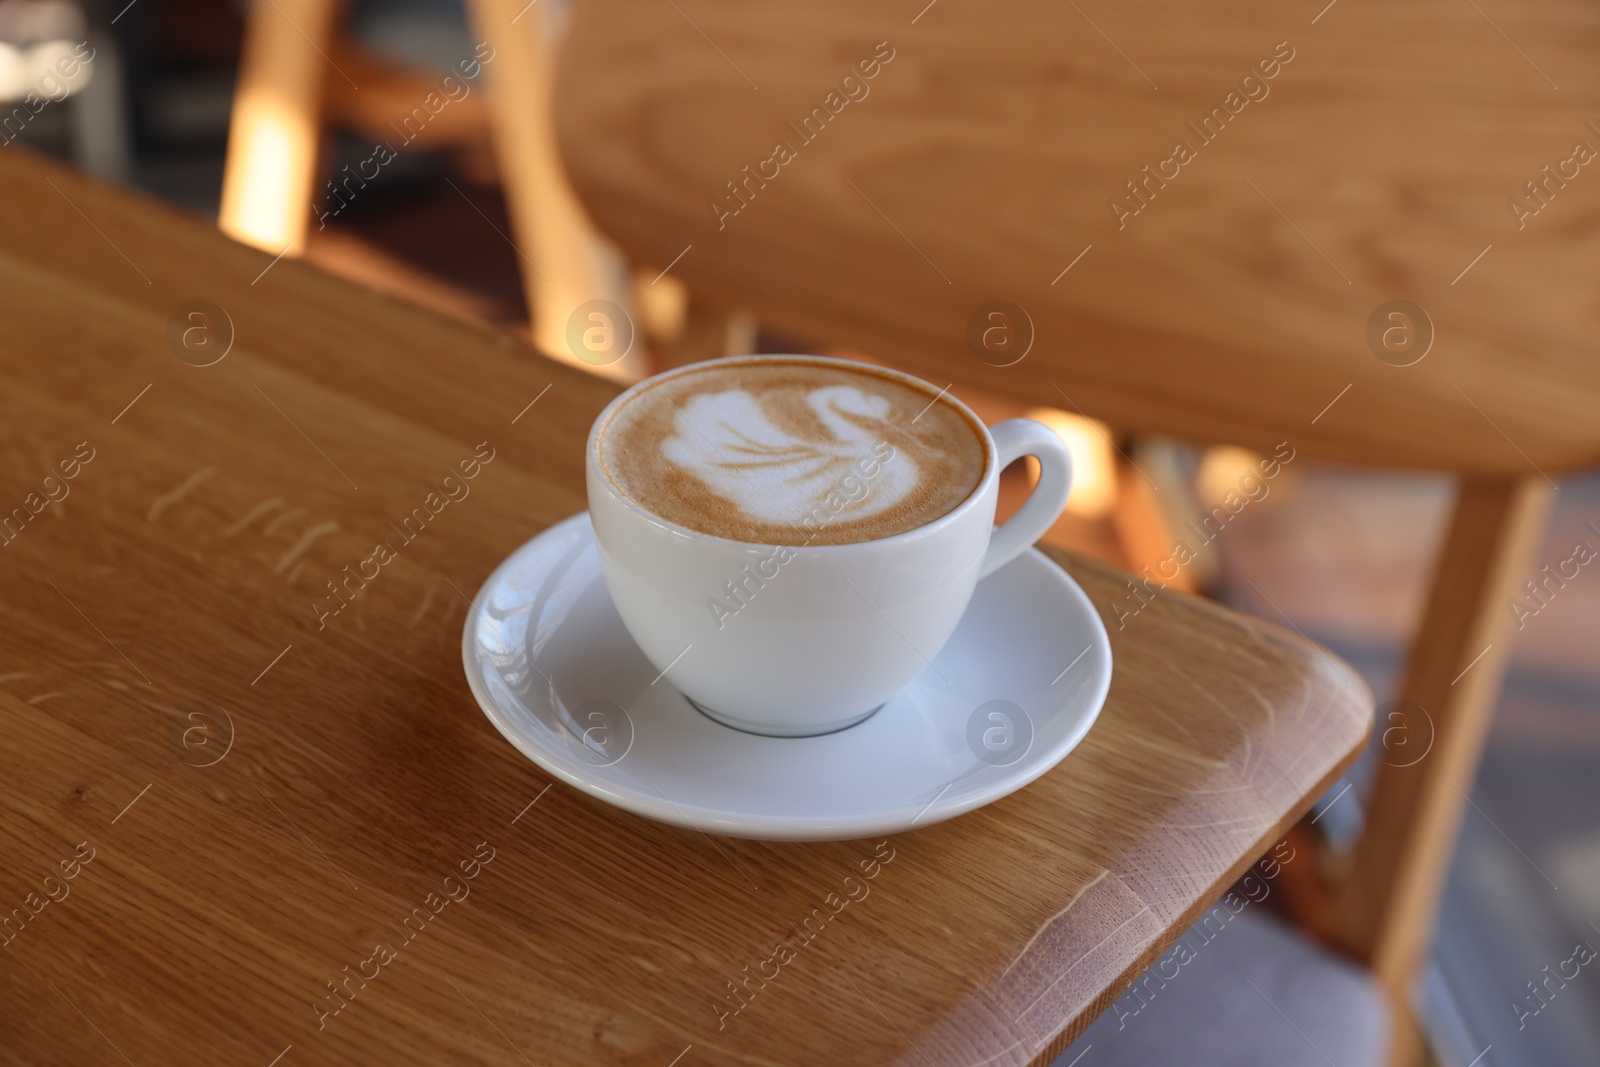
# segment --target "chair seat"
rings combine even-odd
[[[1385,1061],[1389,1014],[1381,994],[1363,970],[1316,944],[1260,908],[1249,905],[1234,915],[1221,903],[1187,931],[1059,1058],[1052,1067],[1129,1067],[1180,1063],[1190,1067],[1380,1067]]]

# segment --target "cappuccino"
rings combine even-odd
[[[983,429],[964,410],[920,383],[864,365],[816,359],[768,359],[714,361],[647,386],[616,409],[597,431],[595,445],[599,467],[612,486],[642,508],[681,527],[732,540],[769,545],[843,544],[876,540],[917,529],[955,509],[981,485],[988,461]]]

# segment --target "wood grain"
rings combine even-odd
[[[1370,697],[1348,669],[1296,636],[1174,592],[1162,592],[1118,630],[1112,605],[1127,594],[1123,574],[1061,554],[1111,625],[1116,672],[1106,710],[1081,747],[1038,783],[975,814],[889,839],[807,845],[715,840],[624,814],[550,780],[503,741],[475,706],[461,676],[459,641],[468,594],[516,544],[581,507],[583,434],[614,388],[499,335],[438,317],[282,260],[227,242],[205,224],[12,151],[0,163],[0,363],[0,508],[68,486],[0,546],[0,722],[0,900],[16,924],[0,957],[0,1064],[223,1063],[725,1064],[1044,1063],[1297,817],[1358,749],[1370,726]],[[319,629],[313,603],[482,441],[495,457],[353,601]],[[177,359],[166,332],[174,308],[199,298],[223,307],[238,334],[226,359],[205,368]],[[819,907],[826,925],[720,1029],[717,1003]],[[876,857],[869,895],[830,917],[826,899]],[[66,483],[43,481],[83,441],[94,453]],[[81,843],[93,856],[64,876]]]
[[[1600,248],[1600,176],[1582,166],[1522,225],[1507,203],[1565,159],[1579,140],[1600,152],[1600,9],[1579,0],[1553,0],[1502,11],[1444,0],[1362,5],[1133,2],[864,5],[841,0],[789,6],[708,0],[682,5],[616,0],[577,7],[558,89],[562,153],[576,189],[600,225],[640,261],[663,266],[693,245],[672,270],[706,297],[752,310],[770,327],[858,349],[937,378],[1090,414],[1121,428],[1269,450],[1283,439],[1322,459],[1511,476],[1585,468],[1600,461],[1600,311],[1592,298],[1593,263]],[[967,346],[968,319],[989,300],[1011,300],[1032,317],[1034,348],[1014,367],[989,367]],[[1420,364],[1392,367],[1367,347],[1368,318],[1392,299],[1414,300],[1431,316],[1436,340]],[[1208,144],[1190,130],[1282,41],[1293,54]],[[895,53],[809,143],[794,129],[882,41]],[[1129,219],[1108,207],[1183,138],[1197,153]],[[782,140],[796,155],[760,181],[760,167]]]

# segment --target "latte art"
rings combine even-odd
[[[669,462],[702,481],[712,492],[758,522],[785,525],[801,524],[818,502],[838,493],[847,503],[838,518],[857,519],[876,515],[906,499],[920,480],[913,458],[882,466],[895,452],[879,432],[891,405],[883,396],[870,396],[854,386],[831,386],[812,391],[805,399],[829,434],[822,438],[797,436],[772,422],[754,394],[740,390],[692,396],[677,416],[674,435],[663,441],[661,452]],[[860,489],[870,469],[873,479],[870,492]]]
[[[597,443],[602,470],[616,487],[643,507],[681,526],[737,540],[789,545],[844,543],[882,538],[919,527],[956,507],[979,485],[987,460],[981,433],[956,406],[897,378],[837,362],[797,358],[792,361],[717,361],[646,388],[619,408],[600,430]]]

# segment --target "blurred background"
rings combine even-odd
[[[658,267],[631,274],[597,242],[593,269],[610,273],[640,332],[637,357],[602,366],[530,327],[524,256],[501,182],[485,79],[462,75],[476,50],[467,12],[455,0],[359,0],[341,13],[315,127],[286,125],[251,107],[238,90],[250,13],[244,0],[0,0],[0,152],[46,153],[202,216],[274,254],[299,255],[335,274],[456,316],[523,333],[557,356],[623,381],[707,351],[690,318],[691,294]],[[1600,569],[1585,566],[1576,577],[1523,604],[1511,663],[1477,779],[1458,783],[1470,797],[1419,1002],[1436,1061],[1466,1067],[1492,1046],[1484,1064],[1600,1064],[1600,973],[1575,978],[1532,1020],[1518,1019],[1532,979],[1571,954],[1575,939],[1600,944]],[[1448,479],[1294,463],[1242,511],[1174,583],[1296,630],[1338,652],[1362,673],[1380,704],[1372,751],[1295,832],[1318,863],[1295,878],[1336,877],[1349,864],[1376,766],[1429,741],[1426,721],[1388,718],[1408,642],[1416,629],[1452,498]],[[1069,443],[1080,473],[1067,511],[1050,536],[1057,543],[1137,572],[1166,555],[1172,531],[1218,507],[1260,458],[1244,451],[1124,436],[1043,396],[1029,405],[957,389],[989,422],[1023,412],[1050,423]],[[1600,475],[1563,479],[1537,566],[1600,550]],[[773,335],[729,315],[710,346],[825,352],[874,359],[872,352],[844,352],[815,338]],[[295,221],[283,215],[280,177],[314,158],[313,214]],[[1317,892],[1294,886],[1272,901],[1308,930],[1326,924]],[[444,102],[422,123],[402,124],[431,90]],[[541,0],[534,16],[559,29],[561,0]],[[373,158],[377,142],[406,144],[392,159]],[[74,78],[60,75],[63,56],[84,60]],[[1025,491],[1025,471],[1010,472],[1012,497]],[[382,181],[346,181],[379,167]]]

